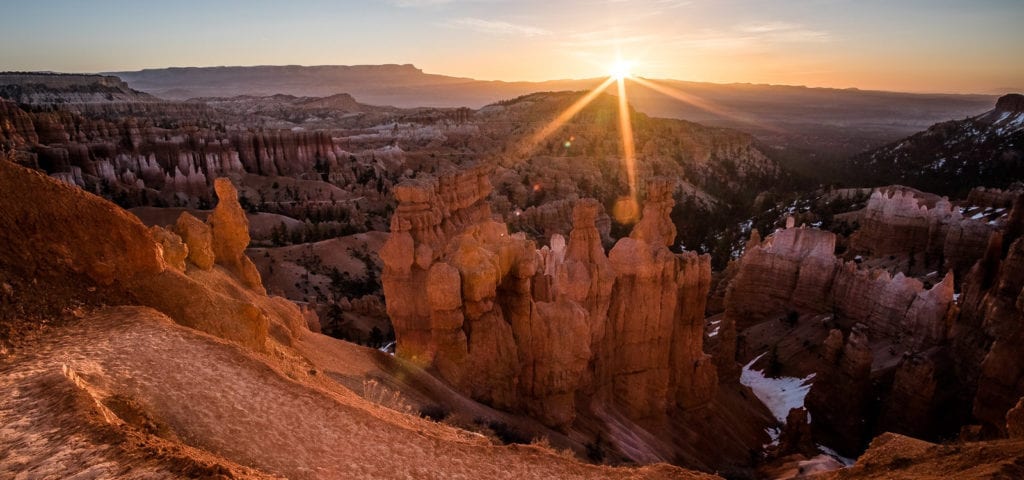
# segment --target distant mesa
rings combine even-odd
[[[37,72],[0,72],[0,98],[6,98],[20,104],[75,104],[157,102],[161,100],[148,94],[134,90],[125,82],[117,76],[89,74],[72,74]]]
[[[1017,93],[1012,93],[1001,96],[996,103],[996,110],[1007,112],[1024,112],[1024,95]]]

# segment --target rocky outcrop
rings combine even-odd
[[[133,90],[118,77],[102,75],[0,72],[0,96],[22,104],[39,105],[66,104],[100,104],[129,102],[133,103],[150,102],[159,102],[160,100],[148,94]]]
[[[568,242],[556,234],[542,250],[521,234],[509,235],[505,225],[491,220],[485,198],[491,189],[484,169],[477,168],[432,180],[420,179],[394,187],[400,205],[392,219],[392,235],[379,254],[385,264],[383,279],[387,308],[395,329],[398,355],[434,369],[444,379],[473,398],[498,407],[525,411],[548,425],[563,429],[575,419],[579,395],[586,394],[591,404],[613,409],[636,421],[663,417],[673,408],[687,409],[706,404],[716,393],[717,379],[709,357],[701,351],[704,306],[710,283],[709,259],[692,253],[677,256],[666,248],[676,236],[668,215],[673,204],[670,183],[651,183],[643,217],[629,238],[622,239],[606,258],[595,221],[601,208],[594,200],[577,201]]]
[[[8,279],[28,285],[39,279],[41,284],[71,285],[71,292],[60,290],[51,295],[91,295],[100,297],[102,303],[144,305],[157,309],[183,325],[210,333],[257,350],[264,349],[272,325],[291,333],[304,323],[301,311],[294,304],[240,288],[240,280],[224,270],[181,269],[185,248],[174,234],[164,230],[150,231],[134,216],[105,200],[32,171],[5,161],[0,161],[0,238],[0,264]],[[32,292],[46,298],[47,292]],[[245,223],[234,225],[244,230]]]
[[[805,408],[792,408],[787,415],[786,420],[779,437],[779,442],[776,454],[780,456],[798,453],[808,457],[814,457],[819,453],[815,445],[811,430],[809,414]]]
[[[868,202],[860,221],[861,228],[850,237],[850,249],[852,253],[874,256],[907,255],[928,268],[952,270],[961,278],[984,251],[989,235],[998,228],[994,222],[980,218],[964,218],[960,209],[955,207],[946,199],[939,200],[932,208],[922,204],[910,191],[895,190],[888,193],[874,192]]]
[[[979,261],[965,281],[962,299],[963,311],[956,325],[964,340],[957,343],[958,352],[971,359],[982,359],[976,369],[964,368],[960,370],[964,383],[969,386],[976,384],[977,388],[973,402],[973,413],[990,434],[1005,434],[1005,414],[1024,393],[1024,351],[1019,347],[1024,339],[1024,239],[1018,238],[1011,243],[1004,256],[1001,252],[1005,238],[996,233],[986,255]]]
[[[954,430],[960,420],[951,410],[950,406],[955,404],[955,396],[960,387],[953,379],[951,366],[940,348],[914,355],[906,355],[895,369],[891,387],[877,422],[884,430],[899,433],[911,434],[919,437],[938,438]]]
[[[727,320],[742,329],[765,320],[781,318],[791,313],[804,314],[833,313],[836,321],[848,327],[860,323],[867,327],[873,336],[900,341],[902,347],[914,351],[921,351],[944,341],[949,327],[954,290],[952,273],[947,274],[942,281],[927,289],[921,281],[898,274],[892,277],[885,271],[860,269],[855,262],[844,262],[834,255],[835,235],[829,232],[800,227],[778,231],[759,244],[750,243],[739,263],[738,271],[728,287],[725,303]]]
[[[214,184],[219,202],[207,220],[211,230],[212,240],[212,249],[217,263],[223,266],[239,278],[244,285],[258,292],[265,293],[261,281],[259,273],[252,261],[245,254],[245,250],[249,245],[250,240],[248,226],[248,220],[238,201],[238,192],[227,178],[217,178]]]
[[[65,182],[99,193],[110,195],[157,197],[164,202],[183,202],[194,206],[210,200],[214,178],[249,173],[268,176],[309,174],[317,172],[345,172],[339,159],[348,160],[348,154],[324,131],[244,130],[228,133],[216,129],[193,127],[211,115],[198,104],[164,104],[141,102],[124,102],[118,106],[106,105],[99,111],[84,115],[72,107],[28,112],[11,102],[0,100],[0,140],[18,148],[20,163],[43,170]],[[178,128],[166,128],[163,124],[182,125]]]
[[[999,208],[1011,207],[1017,197],[1024,193],[1024,188],[1018,184],[1016,188],[1001,189],[995,188],[978,187],[971,190],[968,195],[967,200],[968,204],[982,207]]]
[[[213,248],[213,238],[210,226],[187,212],[182,212],[174,226],[176,232],[188,246],[188,260],[200,269],[208,270],[213,267],[215,259]]]
[[[827,328],[810,319],[840,328],[813,338],[826,338],[821,347],[805,342],[794,357],[780,360],[782,366],[817,375],[806,405],[813,418],[814,436],[827,445],[847,454],[856,454],[874,432],[875,427],[918,435],[937,435],[949,425],[938,416],[949,400],[946,388],[956,391],[956,383],[949,380],[949,363],[940,363],[942,356],[934,354],[949,342],[952,322],[957,316],[952,271],[929,289],[920,281],[899,273],[892,277],[887,271],[863,268],[854,261],[844,262],[834,254],[836,235],[815,229],[791,227],[774,233],[762,241],[753,238],[734,267],[735,273],[726,291],[716,363],[723,378],[738,375],[735,341],[736,333],[780,321],[789,328],[804,332]],[[902,409],[910,403],[920,408],[905,416]]]
[[[189,254],[189,249],[187,244],[183,242],[182,238],[173,232],[158,226],[150,226],[150,231],[156,241],[160,244],[163,257],[166,263],[171,266],[180,271],[184,271],[186,267],[185,261]]]
[[[687,409],[704,404],[714,395],[717,378],[711,358],[702,352],[704,311],[710,284],[710,260],[695,254],[673,254],[668,249],[675,239],[675,229],[669,217],[673,205],[672,184],[667,182],[652,182],[648,187],[648,195],[641,218],[628,238],[621,239],[610,251],[609,258],[616,275],[608,317],[608,325],[598,373],[610,383],[616,403],[631,405],[627,411],[644,416],[656,415],[673,404]]]
[[[571,198],[546,202],[538,206],[532,206],[522,211],[514,210],[505,218],[510,228],[519,231],[533,231],[538,233],[541,238],[547,239],[555,235],[567,237],[575,224],[573,218],[575,206],[582,200]],[[602,244],[610,244],[610,235],[611,219],[599,202],[595,220]]]

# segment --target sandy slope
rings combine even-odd
[[[246,467],[290,478],[714,478],[663,465],[631,470],[587,465],[534,446],[494,446],[479,436],[373,405],[312,370],[304,360],[281,348],[264,358],[256,356],[222,340],[179,326],[154,310],[136,307],[104,309],[16,354],[0,369],[0,390],[13,393],[0,399],[0,474],[76,478],[210,476],[219,473],[235,476],[259,475]]]

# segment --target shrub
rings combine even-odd
[[[447,418],[452,413],[446,406],[435,404],[429,404],[420,409],[420,416],[436,422],[440,422]]]

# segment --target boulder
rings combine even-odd
[[[212,232],[208,225],[187,212],[183,212],[179,217],[175,225],[174,229],[186,245],[188,254],[187,258],[192,264],[201,269],[208,270],[214,266],[215,258],[212,243]]]
[[[185,261],[189,252],[188,246],[182,240],[180,236],[168,230],[158,226],[151,226],[150,231],[161,247],[164,260],[169,265],[180,271],[185,271],[186,266]]]

